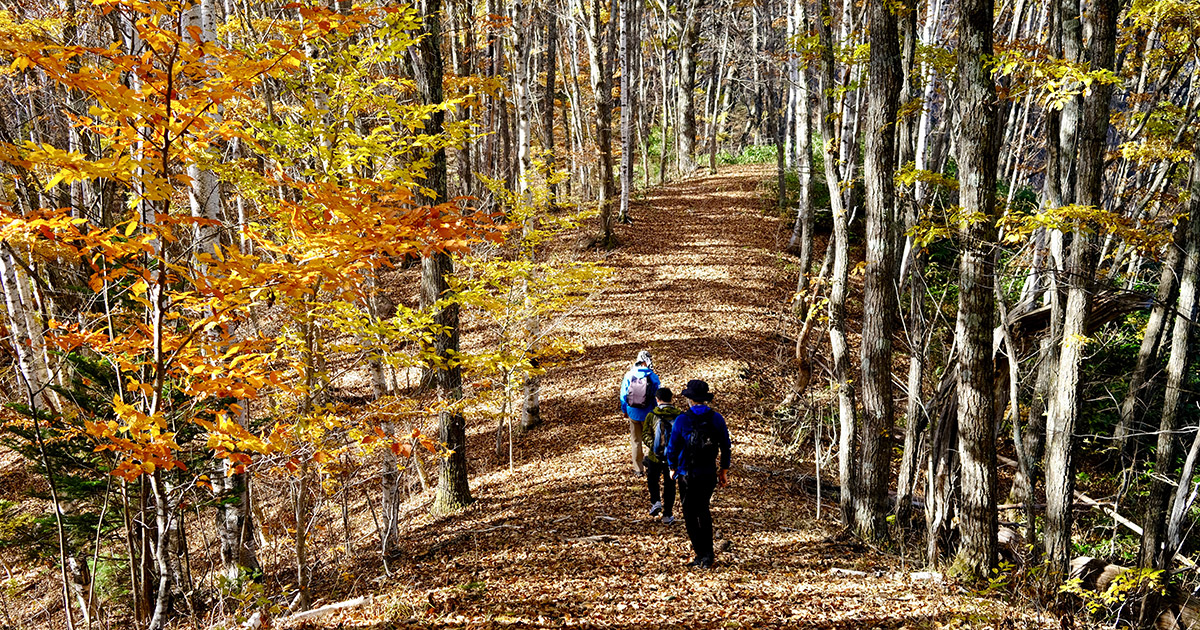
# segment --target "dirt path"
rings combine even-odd
[[[994,619],[1006,619],[999,602],[962,597],[933,582],[912,582],[898,557],[880,555],[835,537],[838,527],[826,505],[824,523],[815,522],[815,501],[777,477],[751,470],[777,468],[769,433],[754,413],[772,393],[766,373],[775,370],[778,313],[796,273],[778,253],[777,239],[785,232],[778,219],[763,213],[762,182],[770,172],[744,167],[650,191],[634,208],[635,225],[621,228],[622,247],[605,258],[619,273],[600,299],[566,323],[587,349],[579,361],[548,375],[542,407],[547,423],[518,442],[514,471],[490,458],[490,427],[472,427],[472,490],[478,502],[463,513],[436,520],[424,513],[427,502],[414,502],[407,517],[410,558],[383,586],[386,616],[400,627],[579,627],[649,629],[665,627],[894,628],[935,627],[987,611]],[[682,567],[692,557],[682,523],[667,527],[649,517],[645,482],[630,475],[627,422],[617,411],[616,392],[621,376],[640,349],[650,349],[664,383],[678,391],[689,378],[705,378],[716,393],[715,407],[728,417],[733,443],[732,484],[713,499],[716,530],[730,545],[710,572]],[[831,567],[870,571],[871,577],[831,575]]]

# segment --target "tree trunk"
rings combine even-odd
[[[462,397],[460,365],[450,365],[450,359],[459,353],[459,308],[457,304],[449,304],[436,310],[433,315],[434,326],[443,332],[434,336],[433,349],[438,359],[436,366],[431,367],[433,384],[440,400],[450,407],[439,412],[439,439],[451,452],[440,460],[440,476],[432,510],[438,513],[445,513],[471,503],[471,498],[467,475],[465,421],[461,414],[454,406]],[[442,103],[443,74],[441,50],[441,0],[423,0],[421,8],[424,36],[420,44],[420,68],[418,84],[424,102],[428,104]],[[423,308],[430,308],[449,293],[448,277],[454,273],[453,261],[449,254],[438,251],[422,257],[421,304]],[[447,202],[447,170],[445,149],[439,149],[433,154],[426,176],[426,186],[434,195],[420,199],[423,204],[436,205]],[[442,133],[444,114],[440,109],[431,113],[425,132],[435,136]]]
[[[620,86],[620,100],[621,110],[620,127],[622,151],[620,169],[621,189],[620,193],[619,220],[626,223],[629,219],[629,199],[633,184],[634,150],[634,121],[636,97],[635,91],[636,79],[634,75],[636,50],[639,45],[633,32],[636,18],[636,11],[631,10],[630,3],[636,4],[636,0],[619,0],[619,61],[621,69]]]
[[[155,519],[157,538],[154,542],[153,550],[154,568],[158,578],[158,582],[152,616],[148,625],[149,630],[162,630],[166,627],[167,617],[170,612],[173,593],[172,572],[170,564],[170,550],[172,534],[175,529],[173,522],[174,510],[169,499],[169,492],[163,479],[162,470],[160,469],[151,474],[150,485],[154,499]]]
[[[615,193],[613,178],[613,169],[611,133],[611,92],[609,86],[608,68],[605,62],[601,16],[602,7],[599,0],[592,0],[591,15],[586,15],[587,23],[585,30],[590,62],[590,75],[596,110],[595,124],[597,148],[600,167],[600,188],[599,195],[600,225],[601,229],[597,239],[602,247],[612,247],[615,243],[613,228],[612,204]]]
[[[891,379],[892,337],[891,323],[897,307],[893,268],[893,226],[895,154],[895,122],[900,89],[899,45],[896,20],[885,0],[871,0],[867,4],[870,44],[868,106],[866,116],[865,178],[866,202],[866,264],[864,276],[861,356],[863,421],[859,483],[854,499],[856,528],[863,538],[878,540],[886,538],[891,465],[891,434],[895,423]]]
[[[1194,486],[1192,481],[1194,477],[1197,461],[1200,456],[1200,430],[1194,435],[1192,444],[1187,455],[1176,486],[1176,490],[1167,522],[1166,551],[1172,559],[1177,554],[1181,552],[1184,541],[1183,525],[1186,517],[1200,492],[1200,487]]]
[[[962,475],[961,541],[956,561],[957,568],[964,574],[986,579],[997,560],[996,470],[994,394],[995,373],[992,352],[994,298],[995,184],[998,157],[997,128],[997,93],[987,61],[992,56],[994,0],[965,0],[959,7],[958,96],[961,105],[957,162],[959,169],[959,200],[965,220],[959,231],[962,250],[959,279],[959,308],[956,332],[959,347],[958,382],[959,453]]]
[[[1174,469],[1178,440],[1176,434],[1179,428],[1183,389],[1190,361],[1188,356],[1192,319],[1197,305],[1197,282],[1200,275],[1200,141],[1197,141],[1190,192],[1187,242],[1179,288],[1179,294],[1169,356],[1166,369],[1167,377],[1162,414],[1157,439],[1156,460],[1143,520],[1143,533],[1139,555],[1139,566],[1168,570],[1176,550],[1168,542],[1167,529],[1169,501],[1171,496],[1170,478]],[[1187,492],[1185,481],[1179,490]]]
[[[545,95],[543,99],[543,147],[545,151],[547,170],[553,172],[556,167],[554,129],[554,109],[556,98],[556,82],[558,31],[557,2],[550,0],[545,16],[546,24],[546,44],[544,65],[546,70]],[[553,206],[558,203],[558,186],[555,182],[550,185],[550,202]],[[564,119],[564,129],[568,122]]]
[[[835,113],[833,109],[834,59],[829,21],[830,9],[828,0],[821,0],[821,14],[817,20],[821,51],[821,105],[820,114],[824,151],[824,168],[829,190],[833,220],[834,257],[831,278],[829,305],[829,331],[833,361],[834,380],[839,402],[839,477],[842,490],[839,501],[843,517],[847,525],[854,524],[853,499],[855,484],[854,470],[856,430],[857,426],[854,390],[849,375],[848,345],[846,339],[845,307],[849,266],[848,217],[839,191],[841,183],[837,168],[839,157],[834,126]]]
[[[1176,296],[1178,285],[1176,281],[1183,259],[1182,252],[1186,232],[1183,222],[1178,222],[1174,230],[1173,242],[1169,245],[1163,262],[1156,296],[1143,335],[1135,367],[1130,377],[1129,387],[1120,409],[1120,419],[1114,430],[1115,445],[1122,456],[1124,464],[1129,465],[1132,447],[1137,441],[1131,434],[1139,431],[1141,416],[1144,412],[1150,392],[1148,378],[1151,367],[1158,364],[1157,348],[1167,319],[1169,306]]]
[[[930,416],[928,440],[929,446],[925,514],[927,538],[927,563],[931,565],[939,563],[948,551],[957,504],[955,497],[958,491],[960,477],[958,473],[959,447],[957,380],[958,362],[956,349],[952,348],[947,360]]]
[[[812,194],[813,176],[812,147],[812,130],[810,104],[810,94],[807,64],[801,64],[797,71],[799,83],[796,99],[796,132],[797,174],[799,182],[797,214],[787,249],[798,253],[801,276],[806,278],[812,267],[813,215]],[[801,27],[807,34],[808,26],[806,2],[800,0]],[[802,281],[800,290],[807,289],[807,281]]]
[[[1072,508],[1075,472],[1073,457],[1075,427],[1079,416],[1079,373],[1086,342],[1087,318],[1091,303],[1091,282],[1094,277],[1095,230],[1081,222],[1076,227],[1066,271],[1068,276],[1068,298],[1064,318],[1062,348],[1058,365],[1058,380],[1047,428],[1047,479],[1046,549],[1051,576],[1065,576],[1071,555]],[[1109,104],[1111,85],[1097,85],[1086,99],[1079,139],[1078,180],[1078,205],[1102,208],[1101,192],[1106,138],[1109,124]],[[1117,16],[1119,9],[1116,0],[1096,0],[1092,13],[1091,67],[1098,69],[1111,69],[1114,61]],[[1069,55],[1078,21],[1063,13],[1064,53]],[[1063,6],[1064,12],[1068,11],[1067,1]],[[1064,110],[1064,127],[1068,124]]]
[[[896,508],[897,522],[903,527],[907,527],[911,519],[912,498],[916,488],[920,439],[927,422],[923,401],[924,369],[927,351],[924,308],[926,286],[923,279],[923,256],[919,248],[913,248],[913,238],[904,236],[917,225],[919,209],[913,189],[897,195],[896,223],[897,245],[902,245],[900,259],[896,264],[899,282],[909,286],[909,308],[906,334],[909,348],[909,362],[904,442],[898,475]],[[899,17],[898,25],[902,42],[901,55],[901,69],[903,73],[903,97],[906,109],[919,102],[916,59],[917,37],[917,9],[916,5],[906,7]],[[918,116],[916,111],[910,111],[901,118],[897,144],[897,167],[904,168],[916,161]],[[900,208],[904,209],[904,222],[900,223]]]
[[[399,513],[402,500],[400,489],[400,474],[399,459],[388,443],[388,448],[382,448],[381,481],[381,512],[380,551],[386,568],[389,562],[399,554]],[[401,436],[396,436],[396,427],[392,422],[385,422],[381,427],[387,439],[397,443]]]
[[[531,164],[531,121],[532,115],[531,96],[529,16],[527,0],[512,0],[510,6],[512,55],[510,59],[512,72],[513,98],[515,109],[515,127],[516,173],[515,190],[522,194],[528,189]]]
[[[681,8],[685,14],[679,35],[678,56],[679,79],[676,112],[678,116],[677,124],[679,139],[677,162],[680,174],[685,177],[691,174],[697,167],[695,159],[696,122],[694,97],[699,38],[701,0],[687,0]]]
[[[191,211],[193,217],[213,222],[219,221],[221,217],[221,196],[220,183],[214,171],[192,161],[187,168],[191,184],[189,188]],[[187,28],[198,29],[201,42],[216,42],[217,9],[215,0],[201,0],[187,11]],[[196,222],[194,229],[194,247],[197,252],[211,253],[217,245],[220,233],[219,224]],[[219,108],[212,108],[206,113],[214,129],[222,124],[222,117]],[[200,59],[202,63],[212,61],[207,55]],[[214,147],[219,153],[220,147]]]
[[[920,438],[928,422],[923,397],[925,363],[927,359],[926,320],[924,311],[926,286],[923,275],[924,262],[923,257],[914,253],[909,272],[909,320],[907,333],[910,358],[907,385],[907,401],[905,417],[905,430],[902,457],[898,473],[896,510],[898,522],[903,526],[907,525],[911,517],[912,500],[917,484],[917,471],[919,463]]]

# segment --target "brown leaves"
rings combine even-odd
[[[407,503],[402,517],[413,562],[401,566],[387,595],[411,612],[406,627],[523,628],[903,628],[970,627],[972,619],[1025,619],[1003,604],[961,596],[938,584],[916,584],[897,574],[898,559],[827,543],[836,521],[815,522],[813,499],[763,471],[776,468],[774,440],[752,415],[775,375],[772,310],[782,303],[794,280],[783,273],[773,251],[777,220],[762,213],[754,187],[766,172],[747,169],[650,191],[647,201],[633,207],[637,228],[621,235],[625,245],[604,262],[620,270],[602,297],[564,320],[565,335],[585,347],[582,357],[547,372],[542,391],[543,426],[517,439],[513,472],[505,459],[491,459],[493,429],[480,418],[468,418],[474,506],[447,519],[428,516],[424,500]],[[717,568],[705,572],[681,566],[692,557],[677,499],[673,513],[681,522],[669,527],[646,515],[649,504],[645,479],[631,477],[628,422],[617,411],[616,394],[621,376],[639,349],[651,348],[664,384],[677,390],[687,378],[706,378],[717,392],[716,407],[728,418],[735,449],[731,486],[718,492],[712,503],[716,528],[722,535]],[[830,574],[833,565],[869,571],[869,577]]]

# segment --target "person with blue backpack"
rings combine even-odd
[[[622,412],[630,421],[631,453],[634,474],[642,477],[645,473],[642,448],[642,428],[646,415],[655,407],[655,394],[660,385],[660,379],[652,368],[652,357],[648,351],[644,350],[638,354],[634,363],[623,378],[619,397]]]
[[[660,387],[656,393],[657,406],[647,414],[643,424],[642,440],[644,445],[648,450],[644,461],[647,483],[651,505],[649,515],[654,517],[661,513],[663,524],[669,525],[675,522],[673,514],[676,490],[675,483],[670,474],[666,459],[666,450],[675,419],[682,411],[672,404],[672,391],[666,387]]]
[[[671,473],[679,487],[686,528],[695,556],[686,566],[710,568],[714,565],[713,528],[710,501],[716,487],[727,485],[731,456],[731,444],[726,423],[723,416],[708,406],[713,397],[706,382],[692,379],[680,394],[691,402],[690,406],[676,417],[666,452],[666,456]]]

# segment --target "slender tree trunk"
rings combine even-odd
[[[531,48],[529,31],[531,26],[529,16],[528,0],[512,0],[510,6],[512,54],[511,58],[513,95],[513,101],[515,106],[516,190],[523,194],[528,189],[531,164],[531,121],[532,117],[531,90],[532,77],[530,75]]]
[[[856,486],[854,473],[856,432],[857,426],[854,387],[849,377],[849,351],[846,339],[845,307],[849,265],[848,222],[847,211],[838,192],[841,183],[836,166],[840,157],[835,139],[833,99],[834,71],[834,59],[829,21],[830,9],[828,0],[821,0],[821,14],[817,20],[821,51],[821,103],[820,114],[824,152],[825,177],[829,187],[833,218],[834,257],[831,278],[829,304],[829,331],[833,360],[834,381],[839,403],[839,477],[842,490],[839,501],[844,520],[849,525],[854,524],[853,491]]]
[[[1167,522],[1166,553],[1173,556],[1181,552],[1184,541],[1183,525],[1186,517],[1200,492],[1200,487],[1192,485],[1198,458],[1200,458],[1200,431],[1196,431],[1194,436],[1192,444],[1187,455],[1176,486],[1176,490]]]
[[[167,617],[170,612],[173,593],[172,572],[170,564],[170,551],[172,534],[175,530],[173,522],[174,510],[170,503],[168,490],[162,476],[162,470],[158,469],[151,475],[150,485],[154,500],[154,504],[157,538],[154,542],[153,549],[154,569],[158,579],[153,612],[148,625],[149,630],[162,630],[166,627]]]
[[[1068,299],[1064,317],[1062,346],[1058,368],[1058,380],[1047,428],[1047,463],[1046,474],[1047,500],[1046,553],[1052,579],[1065,575],[1071,556],[1072,509],[1075,474],[1073,451],[1075,444],[1074,434],[1081,405],[1079,376],[1087,332],[1087,318],[1091,304],[1091,283],[1094,276],[1094,230],[1082,223],[1077,226],[1071,246],[1068,272]],[[1080,205],[1100,208],[1106,138],[1109,125],[1109,105],[1112,89],[1107,85],[1097,85],[1086,99],[1079,138],[1078,201]],[[1091,64],[1094,69],[1111,69],[1114,61],[1117,17],[1119,10],[1116,0],[1097,0],[1093,6],[1092,17]],[[1064,30],[1074,29],[1076,25],[1064,15]],[[1071,39],[1064,35],[1064,49]]]
[[[959,231],[962,249],[959,279],[959,309],[956,334],[959,347],[958,378],[959,454],[962,472],[961,541],[956,563],[963,573],[979,578],[987,578],[997,559],[996,462],[994,395],[995,372],[992,355],[994,296],[995,187],[999,146],[996,139],[998,100],[990,68],[986,65],[993,52],[994,0],[964,0],[959,7],[958,95],[961,105],[957,162],[959,169],[959,199],[963,215],[968,218]]]
[[[552,172],[556,168],[554,126],[554,109],[556,98],[556,83],[558,30],[557,1],[549,0],[545,17],[546,23],[546,43],[544,64],[546,72],[545,95],[543,101],[543,145],[545,152],[547,169]],[[550,201],[552,205],[558,204],[558,186],[555,182],[550,187]],[[568,121],[564,118],[564,130]]]
[[[958,405],[957,386],[958,360],[956,348],[952,348],[939,384],[930,419],[928,441],[930,446],[926,482],[926,506],[925,511],[927,539],[927,563],[931,565],[938,563],[942,560],[949,548],[955,513],[958,503],[955,499],[962,475],[958,474],[959,450]]]
[[[695,103],[695,90],[700,24],[701,0],[687,0],[680,8],[685,14],[679,35],[678,56],[678,67],[679,75],[676,112],[678,116],[677,126],[679,135],[678,168],[681,176],[687,177],[696,169],[695,156],[696,126]]]
[[[449,454],[440,460],[440,475],[432,510],[437,513],[447,513],[472,502],[467,474],[465,420],[456,405],[462,399],[461,367],[449,360],[459,352],[459,306],[452,303],[436,309],[433,319],[435,327],[443,332],[434,336],[433,349],[438,359],[437,366],[432,368],[432,379],[440,400],[448,406],[439,413],[439,439],[449,450]],[[441,103],[443,99],[443,74],[441,48],[442,31],[440,22],[441,0],[423,0],[421,4],[424,37],[419,46],[420,63],[417,82],[423,101],[429,104]],[[432,308],[438,300],[447,297],[450,290],[448,277],[455,272],[451,256],[444,252],[434,252],[422,258],[421,303],[423,308]],[[426,187],[434,194],[420,201],[431,206],[447,202],[447,170],[445,150],[440,149],[432,155],[431,163],[426,173]],[[426,134],[439,135],[443,130],[444,113],[439,110],[432,112],[426,126]]]
[[[1135,367],[1130,377],[1129,387],[1122,403],[1120,420],[1114,430],[1115,444],[1125,463],[1130,464],[1132,445],[1138,441],[1130,435],[1138,430],[1140,417],[1144,412],[1149,394],[1149,376],[1151,367],[1157,364],[1157,349],[1167,318],[1169,306],[1176,296],[1178,286],[1177,279],[1183,259],[1182,253],[1186,231],[1183,222],[1178,222],[1175,228],[1173,241],[1168,247],[1163,263],[1154,303],[1145,328]]]
[[[911,519],[912,500],[916,487],[920,439],[927,422],[923,399],[925,358],[927,354],[924,306],[926,289],[923,278],[923,255],[918,247],[914,252],[913,238],[904,236],[917,225],[919,209],[913,189],[897,195],[897,242],[901,252],[898,268],[898,281],[909,286],[909,308],[906,334],[909,348],[909,362],[904,441],[897,483],[896,515],[898,523],[907,527]],[[917,33],[917,9],[915,5],[906,7],[899,17],[898,25],[902,41],[901,64],[903,75],[903,97],[908,114],[901,117],[898,138],[897,167],[904,168],[916,162],[918,114],[910,108],[921,101],[916,63]],[[901,208],[905,211],[903,225],[899,220]]]
[[[1197,302],[1197,283],[1200,276],[1200,141],[1198,139],[1191,178],[1187,242],[1169,357],[1166,368],[1167,378],[1161,419],[1158,434],[1154,474],[1151,479],[1149,496],[1146,501],[1143,522],[1143,534],[1138,558],[1140,566],[1169,570],[1176,549],[1170,544],[1167,529],[1171,484],[1169,480],[1174,469],[1178,440],[1176,434],[1179,428],[1183,389],[1189,365],[1189,348],[1192,324]],[[1188,484],[1184,481],[1179,490],[1186,493]]]
[[[870,34],[869,85],[866,119],[865,176],[866,204],[866,264],[864,276],[861,356],[863,424],[860,458],[860,486],[855,493],[855,521],[860,536],[876,540],[886,538],[891,465],[891,435],[894,425],[894,411],[891,381],[892,323],[897,306],[893,267],[894,251],[893,229],[895,154],[895,122],[900,90],[900,58],[896,19],[885,0],[871,0],[866,4]]]
[[[925,304],[925,293],[926,287],[923,274],[924,261],[922,256],[915,256],[910,266],[908,329],[907,334],[910,358],[907,385],[907,397],[903,451],[897,480],[897,518],[900,525],[907,525],[911,517],[912,500],[916,487],[921,436],[928,422],[923,397],[925,364],[927,359]]]
[[[608,68],[605,62],[604,42],[602,35],[603,24],[601,20],[602,7],[599,0],[593,0],[590,15],[585,16],[588,21],[585,29],[590,61],[590,75],[596,110],[595,120],[597,151],[599,155],[600,175],[600,233],[597,238],[602,246],[609,247],[614,244],[612,205],[615,195],[615,189],[613,179],[613,169],[611,131],[611,97]]]
[[[638,43],[633,32],[636,16],[629,4],[635,4],[637,0],[618,0],[620,9],[619,20],[619,57],[621,69],[620,86],[620,98],[621,110],[620,127],[622,151],[620,167],[621,190],[620,199],[619,220],[626,223],[629,219],[629,199],[633,184],[634,150],[634,120],[636,97],[635,56]]]
[[[799,84],[796,97],[796,132],[797,174],[799,181],[799,187],[796,219],[788,245],[788,249],[798,253],[801,276],[806,278],[812,265],[813,215],[812,192],[813,183],[812,132],[808,71],[807,64],[801,63],[797,71]],[[807,32],[808,24],[805,0],[798,1],[800,7],[802,28]],[[807,282],[803,281],[798,290],[806,290]]]

